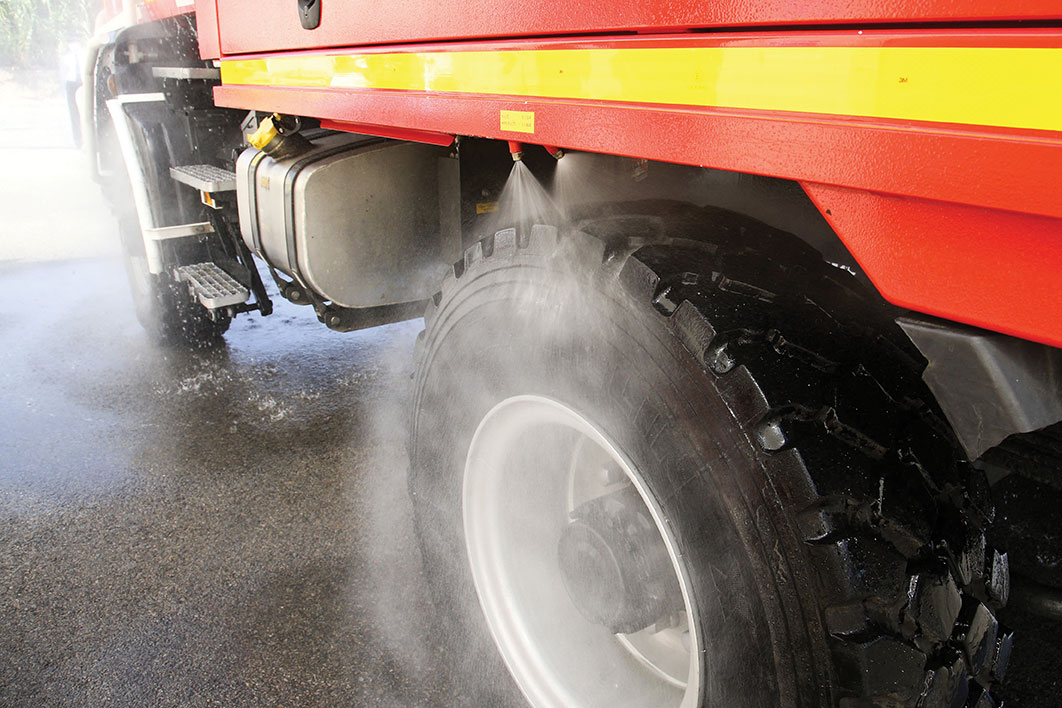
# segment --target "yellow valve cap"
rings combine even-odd
[[[256,131],[247,138],[250,145],[261,150],[279,134],[274,124],[271,116],[261,120]]]

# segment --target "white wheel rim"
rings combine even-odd
[[[702,641],[691,608],[689,582],[664,516],[630,459],[584,416],[558,401],[538,396],[517,396],[498,403],[481,421],[471,443],[465,469],[463,489],[464,532],[473,579],[485,619],[503,659],[526,698],[536,708],[583,706],[658,706],[662,708],[696,708],[700,694]],[[577,609],[568,595],[557,556],[558,541],[572,508],[593,484],[575,483],[579,448],[592,443],[594,454],[603,455],[637,491],[665,545],[686,611],[672,618],[677,625],[665,630],[657,626],[629,635],[614,634],[605,626],[592,623]],[[574,441],[569,469],[542,469],[536,465],[530,435],[551,433]]]

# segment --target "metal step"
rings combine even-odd
[[[221,80],[220,69],[216,68],[202,67],[164,67],[156,66],[152,68],[152,74],[158,78],[163,78],[183,80]]]
[[[214,262],[206,262],[178,267],[175,274],[177,281],[189,283],[202,305],[209,309],[216,309],[246,302],[249,296],[248,290]]]
[[[236,190],[236,173],[210,165],[187,165],[170,167],[171,177],[177,181],[190,186],[204,192],[223,192]]]

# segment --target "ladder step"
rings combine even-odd
[[[209,309],[216,309],[246,302],[249,296],[249,291],[213,261],[178,267],[176,271],[176,280],[189,284],[203,306]]]
[[[171,177],[177,181],[185,184],[204,192],[223,192],[236,190],[236,173],[210,165],[187,165],[170,167]]]

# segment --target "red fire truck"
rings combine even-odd
[[[992,483],[1018,473],[1058,486],[1062,414],[1062,24],[1058,0],[735,0],[620,3],[487,0],[109,0],[85,76],[95,174],[116,210],[137,313],[150,334],[173,345],[216,343],[238,313],[271,313],[270,292],[310,308],[329,329],[347,331],[424,316],[411,395],[409,489],[441,623],[462,639],[459,664],[470,671],[500,661],[531,706],[909,706],[994,706],[1014,641],[996,617],[1009,594],[1008,556],[985,542],[993,518]]]

